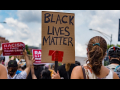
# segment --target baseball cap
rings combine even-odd
[[[17,60],[10,60],[8,63],[8,67],[18,67],[18,65],[16,61]]]

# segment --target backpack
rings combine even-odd
[[[115,68],[116,69],[112,68],[113,71],[117,73],[117,74],[120,79],[120,65],[119,65]],[[109,69],[110,69],[107,65],[106,67]]]

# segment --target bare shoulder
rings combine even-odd
[[[81,66],[77,66],[72,69],[75,71],[79,71],[83,68]]]
[[[81,75],[82,71],[82,67],[81,66],[77,66],[73,68],[71,76],[71,79],[81,79],[83,77]]]
[[[114,72],[113,75],[113,79],[119,79],[119,78],[117,74],[117,73]]]
[[[0,64],[0,72],[7,71],[7,69],[4,65]]]
[[[6,67],[4,65],[0,64],[0,70],[6,69]]]

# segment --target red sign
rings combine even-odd
[[[49,56],[52,56],[52,61],[57,61],[62,62],[63,58],[64,51],[63,53],[63,51],[59,51],[49,50]]]
[[[15,55],[13,56],[18,55],[23,55],[23,49],[25,49],[25,44],[21,42],[15,42],[13,43],[2,43],[3,55],[4,56],[12,56]]]
[[[32,49],[32,54],[35,60],[34,64],[41,64],[41,49]]]

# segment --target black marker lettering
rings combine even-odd
[[[68,22],[63,20],[64,17],[69,17],[65,15],[62,17],[62,22],[64,23],[68,23]]]
[[[53,19],[53,13],[51,17],[51,21],[51,22],[55,22],[56,21],[52,21]]]
[[[69,34],[64,36],[69,36],[70,35],[69,31],[66,30],[66,28],[70,29],[69,28],[67,25],[65,28],[65,31]]]
[[[68,40],[68,47],[70,42],[71,43],[73,47],[72,41],[72,37],[69,37]]]
[[[58,37],[60,38],[60,44],[61,46],[62,37]]]
[[[71,16],[69,16],[69,24],[71,24],[72,23],[73,26],[74,24],[72,22],[70,21],[72,21],[74,17],[73,15],[71,19]]]
[[[50,27],[51,26],[48,26],[48,30],[47,34],[49,35],[53,33],[49,33]]]
[[[48,38],[50,43],[50,36],[46,39],[44,35],[43,40],[43,44],[44,46],[44,41],[47,43]]]
[[[58,15],[56,22],[56,25],[59,20],[61,25],[61,22],[59,14]]]
[[[53,37],[56,38],[56,44],[57,46],[57,41],[58,37]]]
[[[60,29],[60,35],[64,35],[65,34],[61,32],[64,30],[61,29],[65,27],[59,27]]]
[[[63,37],[63,45],[67,45],[65,42],[67,38],[68,37]]]
[[[52,37],[51,43],[52,45],[52,41],[55,46],[54,40],[54,37]]]
[[[51,14],[48,13],[44,14],[44,16],[45,18],[44,19],[44,23],[49,23],[50,21],[49,16],[50,18]],[[46,19],[47,17],[48,19],[47,21]],[[49,14],[48,15],[48,16],[45,15]]]

